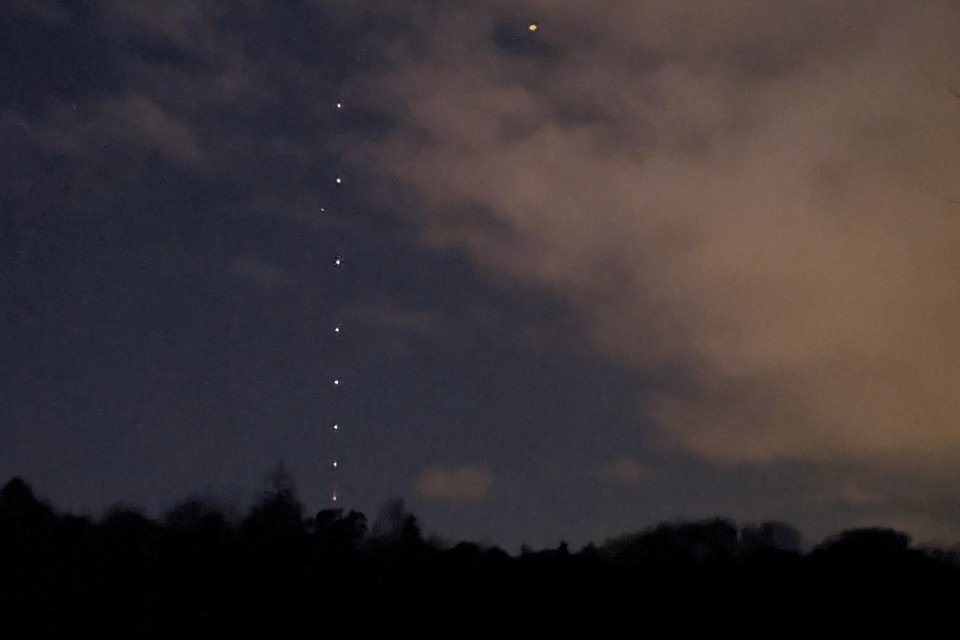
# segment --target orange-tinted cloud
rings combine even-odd
[[[599,471],[599,477],[606,481],[620,484],[633,485],[637,485],[649,478],[652,472],[649,467],[632,458],[624,457],[620,457],[601,467]]]
[[[423,471],[416,480],[415,487],[418,494],[427,498],[452,502],[457,502],[477,500],[485,498],[489,493],[493,483],[493,476],[491,472],[486,466],[478,465],[462,465],[455,467],[449,467],[441,466],[429,468]]]
[[[960,20],[956,3],[874,3],[717,2],[699,6],[611,1],[597,3],[533,2],[546,27],[530,37],[543,39],[543,48],[497,46],[495,11],[431,8],[429,16],[411,10],[411,23],[423,26],[413,47],[400,39],[393,45],[394,63],[362,94],[398,124],[390,134],[361,151],[377,171],[406,188],[401,192],[435,247],[463,250],[501,282],[542,287],[562,296],[583,320],[587,337],[598,351],[623,364],[671,381],[637,400],[659,427],[654,440],[723,463],[762,463],[786,459],[948,471],[960,456],[960,278],[960,207],[947,201],[960,173],[960,102],[951,93],[960,63],[952,26]]]

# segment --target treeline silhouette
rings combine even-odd
[[[156,521],[131,508],[115,507],[98,520],[61,513],[37,498],[25,480],[15,477],[0,489],[0,638],[37,637],[145,638],[234,637],[391,633],[455,636],[571,633],[579,629],[592,638],[627,625],[631,636],[666,628],[673,631],[735,628],[742,634],[811,630],[840,617],[859,624],[953,616],[960,593],[960,565],[953,551],[913,548],[907,535],[890,529],[853,529],[832,536],[808,552],[802,552],[800,535],[789,525],[775,521],[738,528],[728,519],[667,523],[572,552],[566,545],[512,556],[498,548],[464,542],[454,545],[425,541],[416,518],[398,501],[388,503],[370,531],[363,513],[328,509],[307,516],[289,477],[280,469],[247,515],[233,520],[211,505],[196,499],[184,500]]]

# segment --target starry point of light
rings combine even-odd
[[[539,28],[537,23],[533,23],[529,24],[528,29],[530,32],[534,32],[538,30],[538,28]]]

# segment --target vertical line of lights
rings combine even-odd
[[[335,373],[331,380],[335,395],[335,418],[330,424],[330,429],[333,442],[330,463],[334,476],[330,494],[331,502],[336,503],[342,499],[339,484],[339,477],[342,464],[340,441],[342,437],[343,425],[341,421],[341,415],[343,403],[343,379]],[[344,183],[343,155],[341,151],[333,180],[339,196],[337,200],[342,210],[343,206],[342,190]],[[342,129],[345,100],[342,91],[333,104],[337,121]],[[332,267],[335,273],[341,271],[344,264],[344,257],[339,251],[332,257]],[[340,320],[335,320],[332,329],[334,341],[341,340],[344,328]],[[539,25],[535,22],[530,22],[526,28],[531,35],[539,30]],[[321,206],[320,213],[326,213],[326,209]]]
[[[331,381],[334,388],[335,398],[333,404],[335,408],[335,417],[331,424],[333,446],[331,448],[331,458],[330,462],[334,475],[330,496],[331,502],[336,503],[341,499],[339,483],[339,472],[341,465],[340,442],[342,399],[341,377],[335,374]],[[338,190],[343,186],[343,156],[341,152],[334,179],[335,185]],[[342,116],[344,108],[344,98],[342,93],[337,99],[334,105],[338,123],[342,124]],[[338,251],[332,259],[332,267],[335,273],[341,271],[344,263],[343,255]],[[337,342],[342,336],[343,327],[340,320],[335,320],[332,328],[333,340]],[[338,197],[338,201],[342,207],[342,197]]]

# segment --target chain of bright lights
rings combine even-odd
[[[334,453],[331,462],[331,466],[336,475],[342,467],[339,453],[339,433],[341,429],[341,424],[339,420],[334,420],[331,424],[331,431],[333,432],[335,445],[333,449]],[[343,178],[342,155],[334,179],[337,188],[342,187],[344,182]],[[336,504],[340,498],[337,476],[335,477],[331,491],[331,501]],[[343,266],[344,260],[342,255],[338,253],[333,257],[332,262],[333,269],[337,271]],[[342,93],[334,105],[336,112],[341,115],[345,105]],[[333,327],[334,339],[341,337],[343,327],[340,322],[336,322]],[[332,382],[334,388],[337,392],[341,391],[341,378],[333,377]],[[538,32],[539,26],[536,22],[532,22],[527,27],[528,32],[533,33]],[[338,396],[335,405],[338,409],[342,408],[342,397]],[[327,209],[321,208],[321,213],[325,213]]]
[[[336,475],[331,489],[331,502],[336,503],[340,499],[338,483],[336,476],[341,466],[339,451],[339,433],[341,425],[339,419],[335,419],[330,426],[334,436],[334,443],[331,467]],[[343,256],[338,253],[332,258],[332,267],[336,272],[343,266]],[[342,157],[334,179],[337,187],[341,187],[343,183],[342,168]],[[338,320],[333,327],[334,339],[341,338],[342,325]],[[342,113],[344,106],[344,101],[342,95],[335,103],[335,108],[338,114]],[[332,384],[336,391],[340,392],[341,381],[340,377],[333,377]],[[334,403],[338,411],[342,408],[342,398],[338,395]],[[321,208],[321,212],[325,212],[325,209]]]

